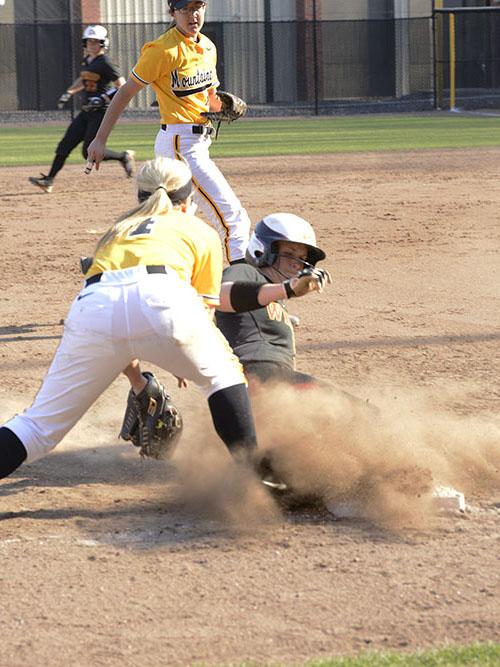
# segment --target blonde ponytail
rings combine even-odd
[[[140,193],[151,193],[147,199],[126,213],[119,217],[115,224],[109,229],[99,241],[96,247],[96,252],[119,236],[127,234],[142,223],[145,219],[166,215],[172,211],[174,207],[168,193],[174,192],[191,181],[192,175],[187,163],[169,158],[160,157],[144,163],[138,172],[135,179]]]

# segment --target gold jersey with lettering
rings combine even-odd
[[[200,219],[187,213],[175,210],[168,214],[146,219],[124,233],[114,238],[110,243],[99,249],[85,278],[99,273],[130,268],[140,265],[165,266],[174,269],[182,280],[192,285],[205,302],[211,305],[218,305],[223,265],[222,252],[218,234]]]
[[[192,124],[204,124],[208,121],[200,113],[209,111],[208,90],[219,86],[216,70],[217,55],[215,46],[206,36],[199,34],[197,42],[182,34],[176,27],[172,27],[157,39],[144,45],[138,61],[132,70],[133,77],[143,85],[152,85],[157,97],[162,123],[167,124],[187,123]]]

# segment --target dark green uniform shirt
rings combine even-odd
[[[228,341],[235,353],[243,364],[254,361],[269,361],[285,365],[291,369],[295,368],[295,344],[293,327],[283,302],[278,301],[253,311],[241,313],[226,313],[216,310],[216,319],[217,325]],[[269,280],[255,268],[247,264],[236,264],[226,268],[223,274],[223,282],[250,281],[265,285]]]

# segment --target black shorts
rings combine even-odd
[[[266,361],[251,361],[247,362],[242,362],[245,374],[249,380],[253,378],[257,379],[261,384],[277,384],[281,383],[293,386],[298,390],[321,389],[332,395],[339,396],[351,402],[353,406],[369,410],[371,414],[378,414],[379,410],[364,400],[345,391],[328,382],[310,375],[296,371],[284,364],[278,362]]]

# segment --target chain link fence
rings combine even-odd
[[[500,81],[500,7],[492,6],[487,8],[476,7],[458,8],[444,8],[435,12],[434,30],[435,34],[435,105],[439,108],[455,107],[455,102],[458,97],[460,107],[478,106],[500,107],[499,91]]]
[[[432,96],[431,19],[409,19],[411,20],[346,21],[220,22],[206,23],[203,32],[216,43],[218,50],[218,72],[222,87],[242,96],[253,106],[280,105],[299,108],[310,107],[312,112],[318,112],[320,107],[364,100],[394,100],[410,95],[429,100]],[[77,75],[82,52],[81,43],[82,25],[65,22],[45,23],[0,24],[0,111],[29,110],[43,111],[54,109],[60,94]],[[166,28],[158,24],[127,24],[107,24],[110,37],[110,55],[126,77],[136,61],[142,44],[157,37]],[[137,109],[147,109],[153,100],[153,92],[149,89],[139,94],[132,104]]]
[[[277,112],[315,114],[361,110],[432,109],[436,101],[436,61],[443,72],[443,88],[447,87],[447,32],[441,24],[436,50],[436,16],[405,19],[293,21],[206,22],[203,32],[217,44],[219,58],[218,71],[222,86],[247,100],[252,115],[269,115]],[[78,75],[82,51],[81,37],[84,25],[68,14],[63,20],[26,21],[0,25],[0,112],[33,111],[49,112],[56,109],[58,97]],[[456,35],[458,93],[471,105],[489,105],[485,95],[496,101],[496,88],[499,78],[500,40],[500,13],[486,12],[481,15],[461,14]],[[137,59],[142,44],[159,36],[166,28],[165,24],[155,23],[107,23],[110,39],[110,55],[126,78]],[[154,101],[154,92],[149,87],[135,97],[130,106],[131,112],[147,112]]]

